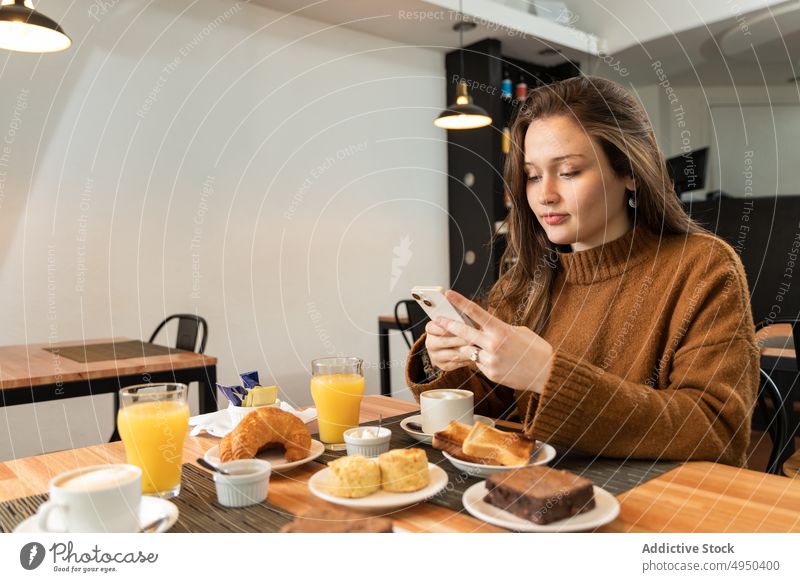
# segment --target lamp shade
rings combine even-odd
[[[473,129],[487,126],[492,123],[492,119],[484,109],[474,104],[468,92],[468,88],[466,83],[462,78],[457,87],[456,103],[448,106],[434,121],[435,126],[446,129]]]
[[[16,0],[14,4],[8,4],[0,6],[0,48],[23,52],[40,53],[61,51],[67,49],[71,44],[71,40],[56,22],[32,8],[25,5],[23,0]]]

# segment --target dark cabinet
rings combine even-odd
[[[507,212],[504,196],[503,170],[505,159],[502,149],[504,127],[510,126],[520,100],[503,98],[501,89],[504,73],[508,72],[515,88],[522,76],[531,90],[535,87],[580,74],[579,66],[572,62],[549,67],[503,57],[501,42],[495,39],[487,39],[464,48],[464,76],[470,87],[470,94],[476,104],[484,108],[492,118],[493,124],[480,129],[448,131],[448,189],[450,286],[467,297],[478,297],[487,293],[498,277],[501,257],[506,245],[502,235],[493,241],[494,233],[504,222]],[[456,50],[446,55],[447,87],[447,103],[454,102],[456,85],[460,79],[460,52]]]

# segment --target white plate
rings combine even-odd
[[[501,471],[520,468],[525,466],[538,465],[545,465],[554,459],[556,455],[556,450],[550,445],[536,440],[536,446],[532,454],[531,459],[528,465],[512,466],[490,465],[474,463],[461,460],[451,455],[444,451],[441,451],[444,457],[450,461],[453,466],[471,476],[485,478],[494,473]]]
[[[272,466],[272,470],[276,472],[283,472],[314,460],[325,452],[325,446],[319,441],[312,439],[311,444],[310,454],[306,457],[297,461],[289,462],[285,460],[283,448],[273,448],[267,449],[257,454],[255,458],[268,461]],[[222,463],[219,455],[219,446],[216,445],[207,450],[203,458],[215,467]]]
[[[432,463],[428,463],[430,481],[429,485],[417,491],[405,493],[398,493],[381,490],[365,497],[353,499],[333,496],[327,493],[327,481],[331,469],[326,468],[314,474],[308,481],[308,487],[315,496],[335,504],[357,509],[372,510],[385,510],[402,507],[421,502],[433,496],[446,487],[448,480],[447,474],[444,470]]]
[[[531,532],[574,532],[590,530],[606,524],[614,520],[619,515],[620,505],[616,498],[610,493],[593,485],[595,507],[590,511],[544,525],[540,525],[516,516],[484,501],[487,491],[484,480],[468,488],[463,494],[462,503],[469,513],[477,518],[494,525],[516,531]]]
[[[415,415],[403,419],[400,424],[401,428],[411,437],[425,444],[431,444],[433,435],[419,431],[414,430],[408,427],[408,423],[418,423],[421,427],[422,419],[422,415]],[[475,414],[474,416],[474,420],[483,422],[493,427],[495,426],[495,421],[488,417]]]
[[[159,526],[155,533],[166,532],[174,525],[178,518],[179,512],[178,507],[168,500],[149,496],[142,496],[141,501],[139,515],[140,527],[146,526],[166,515],[167,520]],[[39,527],[38,522],[38,516],[35,515],[28,518],[18,525],[14,530],[15,533],[49,533]],[[59,524],[58,511],[51,513],[49,526],[60,526],[55,529],[62,529],[64,526]]]

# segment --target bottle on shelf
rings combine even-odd
[[[503,154],[509,154],[511,147],[511,134],[509,126],[505,126],[502,132],[501,149]]]
[[[523,75],[521,75],[520,80],[517,84],[515,88],[515,95],[516,99],[520,100],[524,100],[527,96],[528,92],[528,86]]]
[[[504,77],[502,81],[501,90],[501,97],[505,99],[512,99],[512,81],[508,72],[508,70],[504,70]]]

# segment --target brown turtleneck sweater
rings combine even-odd
[[[476,412],[496,417],[515,402],[528,436],[581,452],[612,457],[675,460],[709,460],[743,467],[750,433],[750,419],[759,381],[759,352],[755,338],[747,284],[741,262],[729,245],[709,234],[658,236],[639,226],[618,239],[589,250],[560,255],[550,320],[541,335],[554,347],[552,369],[541,396],[496,385],[467,367],[448,372],[427,383],[423,361],[425,335],[413,347],[406,368],[408,384],[417,399],[423,390],[442,388],[466,388],[476,393]]]

